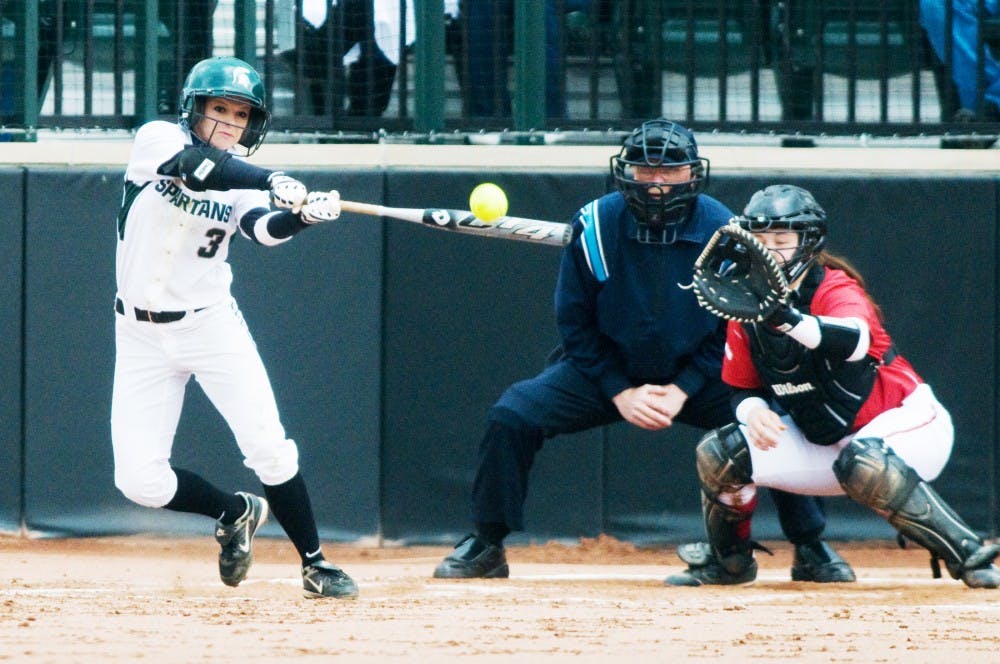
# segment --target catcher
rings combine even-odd
[[[903,536],[929,549],[935,578],[943,560],[951,576],[976,589],[1000,587],[1000,570],[992,563],[1000,547],[986,544],[928,484],[940,474],[950,456],[954,435],[950,415],[906,359],[897,353],[859,273],[847,262],[824,251],[827,233],[825,212],[806,189],[780,183],[757,192],[732,226],[721,229],[696,262],[694,286],[701,305],[729,320],[722,379],[735,388],[732,402],[736,422],[705,434],[696,450],[708,543],[684,544],[677,552],[689,568],[666,579],[670,585],[736,584],[754,581],[757,570],[750,533],[758,486],[812,495],[845,495],[876,510]]]

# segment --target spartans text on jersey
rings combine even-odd
[[[156,183],[155,190],[161,194],[164,198],[168,198],[170,203],[191,215],[204,217],[224,223],[228,221],[232,213],[232,205],[221,202],[193,198],[186,193],[171,180],[161,180]]]

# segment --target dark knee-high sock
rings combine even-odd
[[[797,545],[813,542],[821,537],[824,530],[826,521],[824,505],[819,497],[789,493],[776,489],[768,489],[775,505],[782,531],[791,543]]]
[[[222,491],[197,474],[180,468],[172,468],[177,478],[177,490],[173,497],[163,508],[174,511],[201,514],[216,519],[221,519],[223,523],[231,524],[245,512],[247,506],[245,500],[240,496]]]
[[[309,495],[304,481],[299,472],[293,478],[282,484],[276,485],[264,485],[264,491],[272,513],[285,531],[301,557],[303,566],[323,559],[319,538]]]
[[[503,546],[503,539],[510,533],[510,529],[504,523],[486,522],[476,522],[475,525],[476,534],[488,543],[497,546]]]

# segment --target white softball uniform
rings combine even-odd
[[[266,485],[288,482],[298,471],[298,453],[294,441],[286,438],[266,371],[230,289],[232,274],[227,260],[229,244],[243,215],[254,208],[269,208],[268,191],[249,190],[193,192],[176,179],[156,174],[158,167],[192,142],[190,134],[176,124],[154,120],[138,130],[125,176],[125,191],[118,219],[116,323],[116,360],[111,416],[116,485],[130,500],[149,507],[163,507],[174,495],[178,483],[170,465],[171,449],[188,381],[193,375],[232,430],[247,465]]]
[[[883,412],[860,429],[832,445],[824,446],[809,442],[788,416],[781,418],[787,426],[777,446],[763,451],[748,441],[753,471],[752,478],[755,484],[801,494],[816,495],[845,495],[833,472],[833,465],[841,450],[854,438],[880,438],[925,481],[932,481],[940,474],[950,456],[954,439],[954,431],[950,414],[938,401],[929,385],[921,384],[895,408]],[[740,425],[744,436],[749,440],[747,426]]]

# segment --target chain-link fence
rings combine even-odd
[[[913,135],[996,132],[1000,83],[992,49],[1000,29],[995,4],[979,0],[861,2],[857,0],[378,0],[0,0],[0,123],[9,133],[61,128],[131,129],[150,119],[174,115],[183,78],[192,64],[209,55],[235,55],[251,62],[264,75],[276,130],[332,137],[472,133],[487,131],[622,130],[650,117],[665,115],[698,129],[740,133]],[[975,78],[970,92],[956,85],[964,54],[971,54]],[[924,5],[941,6],[943,24],[925,28],[919,12]],[[971,45],[957,31],[967,13],[976,21]]]

